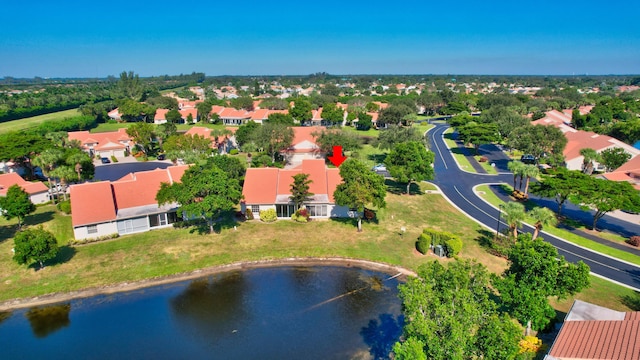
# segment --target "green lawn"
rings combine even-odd
[[[388,153],[388,150],[383,150],[368,144],[367,145],[363,145],[362,149],[359,149],[352,152],[347,152],[346,155],[350,157],[353,157],[361,161],[367,165],[367,167],[372,167],[377,164],[383,163]]]
[[[352,126],[345,126],[341,128],[344,131],[356,134],[356,135],[363,136],[373,137],[377,138],[379,134],[379,130],[373,128],[369,128],[371,129],[365,131],[359,130]]]
[[[78,109],[69,109],[71,110],[66,110],[32,117],[21,119],[0,123],[0,133],[4,133],[23,130],[36,127],[42,123],[46,121],[53,120],[58,120],[72,117],[81,115]]]
[[[488,254],[480,245],[480,239],[492,235],[470,219],[461,215],[442,197],[436,194],[424,194],[423,190],[433,188],[430,184],[420,183],[421,195],[409,196],[397,193],[391,183],[386,208],[377,211],[377,222],[364,223],[364,232],[356,233],[354,221],[349,219],[318,221],[302,224],[281,220],[269,225],[258,221],[236,222],[227,221],[218,234],[201,235],[188,229],[166,229],[125,236],[113,240],[72,247],[66,245],[72,235],[69,216],[60,215],[52,205],[39,207],[36,215],[27,217],[27,224],[34,226],[39,224],[56,233],[62,249],[56,260],[47,263],[47,267],[41,271],[17,265],[11,258],[12,238],[15,231],[15,221],[0,221],[0,253],[6,255],[0,257],[0,301],[16,298],[38,296],[50,293],[71,291],[176,274],[233,262],[296,257],[343,257],[365,259],[415,269],[421,264],[436,260],[434,256],[418,254],[414,243],[424,227],[451,231],[465,239],[459,258],[473,259],[485,265],[494,273],[502,272],[507,265],[505,260]],[[629,310],[639,302],[635,292],[594,278],[592,287],[577,296],[583,300],[620,310]],[[557,304],[559,311],[567,308],[570,300]],[[448,259],[439,259],[444,262],[453,261]]]
[[[454,129],[450,128],[445,131],[444,136],[444,140],[448,148],[450,149],[453,156],[461,169],[465,171],[471,172],[475,172],[475,170],[461,149],[457,145],[455,141],[452,137],[453,130]]]
[[[543,231],[547,232],[553,235],[560,237],[573,243],[590,249],[640,266],[640,257],[630,253],[609,247],[577,235],[565,230],[553,226],[544,228]],[[477,187],[477,191],[482,192],[480,196],[491,204],[497,207],[504,202],[495,195],[487,185],[482,185]],[[512,187],[507,185],[502,185],[507,192],[511,192]],[[529,210],[532,206],[536,206],[531,202],[527,202],[527,207]],[[535,222],[529,218],[525,222],[532,225]]]

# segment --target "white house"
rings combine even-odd
[[[72,214],[72,222],[75,238],[79,240],[103,237],[115,234],[122,235],[167,227],[178,220],[177,209],[179,204],[166,204],[162,206],[158,205],[155,197],[162,183],[172,183],[180,180],[188,166],[184,165],[133,173],[113,182],[106,181],[85,183],[70,186],[70,190]]]
[[[32,203],[37,204],[45,203],[51,200],[48,195],[48,187],[43,183],[39,181],[35,182],[29,182],[23,179],[19,174],[14,172],[15,173],[0,174],[0,196],[6,196],[9,187],[15,185],[19,185],[29,196]]]
[[[333,196],[334,191],[342,179],[337,168],[327,168],[324,159],[305,159],[299,167],[291,169],[267,168],[247,168],[243,190],[244,201],[242,205],[242,212],[246,213],[246,209],[250,209],[257,220],[260,216],[260,212],[269,209],[275,209],[278,219],[290,218],[295,211],[295,207],[289,197],[291,196],[290,187],[293,182],[293,176],[301,173],[308,174],[311,181],[310,192],[314,194],[311,200],[305,204],[312,218],[350,217],[354,214],[347,207],[336,205]]]

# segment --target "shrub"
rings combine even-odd
[[[457,255],[461,250],[463,246],[463,243],[459,236],[449,232],[439,231],[431,229],[425,228],[421,237],[425,238],[427,242],[427,248],[429,243],[434,247],[438,245],[443,246],[445,250],[448,257],[453,257]]]
[[[119,237],[119,233],[111,233],[113,234],[109,234],[98,237],[77,240],[73,239],[69,241],[69,244],[73,246],[74,245],[79,245],[86,244],[103,241],[106,240],[114,239]]]
[[[310,218],[310,214],[306,208],[301,208],[296,211],[292,216],[291,219],[297,222],[308,222]]]
[[[68,215],[69,214],[71,214],[71,207],[70,200],[65,200],[67,201],[63,201],[57,204],[57,209],[62,212]]]
[[[627,243],[631,245],[636,247],[640,247],[640,236],[631,236],[630,238],[626,240]]]
[[[113,163],[117,163],[118,162],[117,158],[113,155],[111,156],[111,160]]]
[[[264,221],[269,223],[277,221],[277,217],[275,209],[268,209],[260,212],[260,220]]]
[[[247,220],[254,220],[254,216],[252,211],[251,208],[247,208],[245,214]]]
[[[420,253],[425,254],[429,251],[430,247],[431,240],[430,236],[429,236],[425,234],[421,234],[418,239],[416,243],[416,248]]]
[[[239,152],[239,150],[234,148],[235,149],[231,149],[229,152],[230,155],[237,155]]]
[[[195,218],[197,219],[193,219],[180,221],[173,223],[173,227],[176,228],[187,228],[192,226],[196,226],[204,224],[206,222],[204,219],[200,218]]]

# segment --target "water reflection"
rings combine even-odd
[[[54,305],[49,306],[32,308],[25,313],[25,316],[29,322],[34,335],[39,338],[43,338],[61,329],[70,325],[69,315],[71,308],[71,304],[67,303],[66,304]]]
[[[226,273],[158,287],[73,301],[63,304],[0,314],[0,347],[4,358],[62,359],[75,358],[109,359],[114,358],[136,358],[311,359],[360,359],[385,358],[394,342],[399,338],[402,324],[400,301],[397,296],[397,279],[390,279],[389,275],[359,269],[329,267],[289,267],[256,269]]]

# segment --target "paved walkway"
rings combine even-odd
[[[640,256],[640,249],[636,248],[617,242],[608,240],[566,225],[560,225],[558,227],[598,243],[639,256]],[[495,163],[499,172],[509,172],[507,165],[510,159],[498,146],[492,144],[488,144],[480,147],[481,154],[489,159],[489,161]],[[548,207],[555,212],[556,209],[551,205],[555,205],[554,201],[547,199],[543,199],[533,196],[529,199],[538,205]],[[490,186],[497,196],[505,202],[512,201],[509,195],[497,190],[497,186]],[[622,213],[615,212],[607,215],[614,216],[622,220],[629,221],[632,216]],[[587,216],[593,216],[589,213],[578,209],[570,209],[569,213],[581,212],[585,214],[577,221],[581,221]],[[617,233],[623,236],[627,237],[631,235],[628,231],[621,231],[618,229]],[[612,229],[600,225],[601,228],[611,231]],[[475,163],[475,159],[471,156],[471,160]]]

